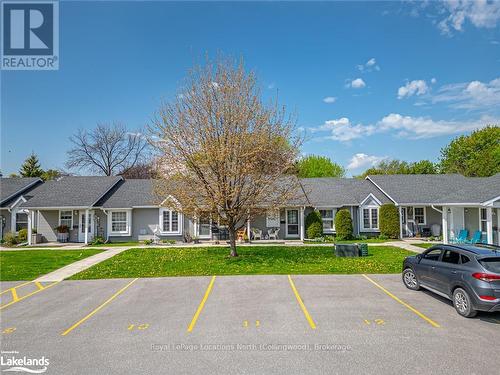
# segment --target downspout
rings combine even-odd
[[[443,211],[438,209],[433,205],[431,205],[431,208],[438,212],[442,214],[443,212]]]

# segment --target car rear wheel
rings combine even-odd
[[[454,306],[458,314],[465,317],[471,318],[477,315],[477,311],[473,309],[471,302],[470,296],[465,290],[461,288],[456,288],[453,294],[453,300]]]
[[[420,285],[418,280],[414,272],[411,268],[408,268],[404,270],[402,275],[403,281],[405,285],[408,289],[415,290],[415,291],[420,289]]]

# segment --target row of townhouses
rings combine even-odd
[[[337,211],[344,208],[351,213],[355,235],[375,236],[379,234],[379,209],[382,204],[393,203],[400,209],[400,237],[441,235],[446,244],[463,229],[467,230],[470,236],[478,231],[482,232],[483,241],[500,245],[500,174],[485,178],[470,178],[455,174],[436,175],[372,175],[365,179],[345,178],[319,178],[299,179],[300,195],[279,209],[270,209],[265,213],[252,218],[246,225],[251,240],[270,239],[303,240],[305,235],[304,221],[307,214],[313,210],[318,210],[322,216],[324,234],[335,234],[334,219]],[[2,178],[0,188],[0,219],[2,238],[5,232],[17,232],[25,227],[28,231],[28,239],[32,241],[32,231],[42,242],[54,242],[59,240],[57,227],[64,225],[69,229],[65,239],[70,242],[89,243],[96,235],[113,242],[143,240],[153,238],[182,241],[188,238],[211,239],[223,230],[209,217],[201,215],[195,219],[161,206],[155,199],[152,180],[94,176],[68,176],[45,183],[39,178]]]

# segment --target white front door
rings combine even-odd
[[[286,212],[286,237],[297,237],[297,239],[300,235],[299,230],[299,210],[297,209],[287,209]]]
[[[79,222],[78,241],[80,242],[84,242],[85,240],[85,212],[86,211],[83,210],[79,211]],[[89,211],[88,220],[89,225],[88,228],[88,241],[92,240],[94,236],[94,211]]]

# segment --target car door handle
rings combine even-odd
[[[435,270],[433,269],[437,268],[435,266],[431,266],[431,269]]]
[[[457,274],[457,271],[451,271],[452,274]]]

